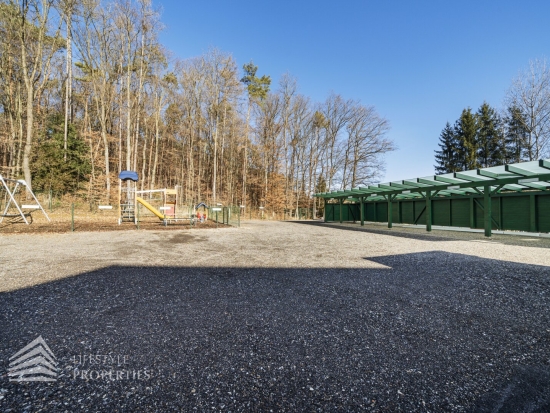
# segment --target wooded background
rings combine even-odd
[[[239,66],[230,54],[213,48],[203,55],[187,59],[173,58],[157,39],[163,23],[149,0],[104,2],[92,0],[0,0],[0,173],[8,177],[22,177],[38,192],[54,191],[57,196],[67,194],[83,198],[92,205],[116,202],[117,177],[120,170],[134,170],[140,174],[139,188],[146,189],[178,186],[186,203],[201,201],[268,208],[278,213],[285,209],[316,208],[312,193],[371,183],[383,174],[383,154],[396,148],[388,136],[389,122],[378,114],[375,108],[333,93],[323,102],[314,102],[299,92],[296,80],[287,73],[274,85],[270,76],[257,74],[258,68],[251,62]]]

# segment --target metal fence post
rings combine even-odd
[[[71,232],[74,232],[74,203],[72,203],[71,206]]]

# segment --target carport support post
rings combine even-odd
[[[392,219],[392,195],[389,195],[385,198],[387,198],[388,204],[388,228],[392,228],[393,224]]]
[[[484,186],[484,221],[485,237],[491,237],[492,233],[492,216],[491,193],[491,188],[488,186]]]
[[[432,231],[432,210],[431,195],[431,191],[427,189],[426,194],[426,229],[429,233],[430,232]]]
[[[361,226],[364,226],[364,206],[363,197],[360,197],[360,214]]]
[[[485,237],[491,237],[492,233],[492,217],[491,194],[491,188],[488,186],[484,186],[484,219]]]
[[[469,200],[470,204],[469,212],[470,218],[470,228],[474,229],[476,227],[475,222],[475,202],[473,196],[470,196]]]
[[[342,223],[343,221],[343,200],[341,197],[339,200],[339,222]]]

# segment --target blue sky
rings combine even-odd
[[[160,40],[178,59],[200,55],[213,46],[232,54],[240,67],[251,60],[259,67],[258,75],[269,74],[275,86],[282,74],[289,73],[298,80],[299,92],[316,101],[323,101],[331,91],[376,107],[379,113],[391,122],[390,136],[400,149],[386,156],[386,171],[384,182],[433,174],[434,154],[440,133],[447,121],[454,123],[463,109],[468,106],[475,110],[485,101],[497,108],[502,108],[505,92],[518,72],[527,66],[530,59],[550,57],[550,1],[535,1],[392,1],[388,0],[366,1],[285,0],[271,1],[212,0],[208,1],[153,0],[153,6],[162,10],[162,21],[166,26]]]

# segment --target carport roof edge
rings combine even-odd
[[[366,201],[386,200],[389,195],[394,199],[424,198],[427,191],[431,191],[433,196],[440,196],[471,195],[476,193],[483,194],[487,188],[491,193],[499,193],[505,191],[520,192],[526,190],[550,190],[550,159],[541,159],[543,160],[511,164],[458,172],[376,184],[345,190],[317,193],[313,196],[327,199],[362,198]]]

